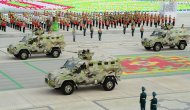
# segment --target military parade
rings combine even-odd
[[[121,0],[89,0],[85,1],[65,0],[2,0],[0,8],[0,98],[0,110],[23,110],[27,109],[36,110],[46,109],[51,110],[114,110],[174,110],[189,109],[189,82],[190,62],[189,57],[190,47],[189,43],[190,39],[190,35],[189,14],[183,13],[184,9],[182,6],[186,6],[188,13],[190,9],[189,2],[168,1],[140,0],[129,0],[125,1]],[[143,6],[145,10],[140,10]],[[108,6],[112,7],[109,10]]]

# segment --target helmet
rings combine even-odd
[[[142,86],[142,91],[145,91],[145,87]]]
[[[152,92],[152,94],[155,98],[156,95],[156,92]]]

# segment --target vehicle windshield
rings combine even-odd
[[[24,42],[28,41],[29,38],[33,38],[32,37],[31,35],[25,35],[20,42]]]
[[[75,69],[73,68],[77,67],[78,62],[74,60],[68,59],[65,63],[61,68],[62,70],[62,68],[66,68],[70,70]]]
[[[149,36],[159,36],[163,35],[163,32],[155,31]]]

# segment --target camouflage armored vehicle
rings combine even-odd
[[[143,38],[142,40],[142,44],[146,50],[150,50],[152,47],[154,51],[159,51],[164,47],[168,47],[173,48],[178,47],[179,50],[184,50],[186,47],[190,39],[190,33],[185,29],[183,29],[179,28],[181,29],[177,29],[167,30],[169,31],[165,30],[157,30],[153,31],[153,33],[148,37]]]
[[[98,57],[98,59],[96,60],[94,59],[87,59],[91,57],[92,58],[92,54],[89,50],[81,50],[83,51],[79,51],[79,53],[84,53],[83,55],[81,54],[77,54],[79,55],[78,58],[71,58],[67,60],[63,66],[59,69],[51,72],[47,74],[45,78],[45,82],[51,87],[56,89],[60,89],[63,93],[63,94],[68,95],[72,94],[75,88],[78,88],[79,86],[90,85],[102,85],[102,86],[106,91],[110,91],[114,89],[115,85],[119,79],[119,77],[121,73],[121,68],[119,63],[117,59],[113,57]]]
[[[56,58],[60,56],[61,52],[61,51],[64,47],[65,46],[64,39],[63,35],[44,34],[43,34],[42,35],[36,36],[32,35],[28,35],[23,38],[19,43],[15,44],[11,44],[7,49],[7,51],[11,54],[12,54],[17,58],[24,60],[28,59],[29,56],[31,56],[31,54],[46,54],[48,56],[52,56],[50,57]]]

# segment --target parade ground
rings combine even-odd
[[[72,38],[71,28],[69,32],[61,30],[56,33],[63,33],[66,44],[66,47],[59,58],[49,58],[44,55],[34,55],[27,60],[21,60],[17,59],[12,55],[8,54],[6,50],[9,44],[19,42],[24,35],[32,33],[27,29],[25,34],[10,28],[7,28],[7,32],[0,31],[0,110],[140,110],[139,97],[142,85],[146,88],[147,98],[146,109],[150,110],[150,101],[152,98],[152,93],[154,90],[157,94],[158,104],[158,110],[190,110],[190,45],[187,46],[185,50],[171,49],[165,48],[158,52],[154,52],[153,50],[147,51],[141,44],[140,32],[138,28],[135,31],[134,37],[132,37],[130,28],[127,28],[127,33],[124,35],[121,28],[116,29],[112,28],[108,30],[104,29],[103,28],[102,41],[98,41],[97,29],[95,29],[93,38],[90,38],[90,31],[87,29],[87,35],[83,36],[81,31],[76,31],[76,42],[72,42]],[[45,83],[44,79],[46,74],[51,71],[59,68],[65,63],[66,59],[77,56],[76,52],[81,49],[89,49],[95,53],[95,56],[110,55],[119,58],[122,67],[122,71],[121,79],[118,83],[113,91],[105,91],[99,86],[94,86],[82,87],[74,91],[73,95],[65,96],[59,91],[49,87]],[[190,26],[189,22],[190,16],[189,14],[181,13],[177,15],[176,22],[176,27],[180,27],[183,23],[189,30]],[[149,36],[155,28],[145,27],[145,31],[144,36]]]

